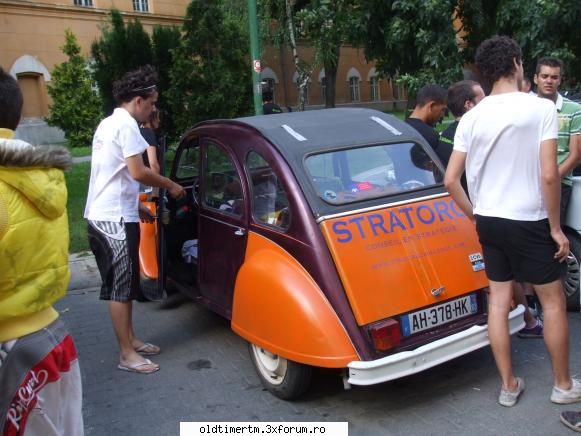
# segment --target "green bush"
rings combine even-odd
[[[52,72],[52,81],[46,86],[52,102],[49,108],[50,114],[46,119],[48,124],[62,129],[68,142],[71,147],[91,146],[93,134],[102,116],[100,99],[92,86],[92,82],[87,63],[80,53],[80,47],[72,31],[68,28],[65,32],[65,44],[61,49],[68,57],[67,61],[56,66]]]

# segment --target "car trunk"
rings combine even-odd
[[[320,225],[334,260],[358,324],[363,325],[438,304],[473,292],[487,285],[481,251],[474,225],[462,213],[448,195],[442,197],[403,203],[366,212],[358,211],[322,221]],[[470,300],[461,303],[470,305]]]

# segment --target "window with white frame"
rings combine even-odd
[[[371,101],[378,101],[380,100],[380,96],[379,81],[377,76],[373,76],[369,78],[370,86],[370,93]]]
[[[349,84],[351,101],[355,102],[360,101],[359,84],[359,78],[355,76],[353,76],[349,78]]]
[[[91,0],[74,0],[74,5],[81,6],[93,6],[93,1]]]
[[[133,0],[133,5],[134,11],[143,12],[148,12],[149,10],[148,4],[148,0]]]
[[[325,104],[326,104],[326,96],[327,88],[326,77],[322,77],[321,80],[321,89],[322,103]]]

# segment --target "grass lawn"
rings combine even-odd
[[[79,157],[90,156],[91,154],[92,148],[91,146],[81,147],[70,147],[66,146],[73,157]]]
[[[87,235],[86,221],[83,217],[83,215],[88,189],[88,185],[90,173],[90,162],[74,164],[72,169],[66,172],[65,175],[68,191],[68,200],[67,205],[68,211],[70,238],[70,244],[69,251],[72,253],[89,250]]]

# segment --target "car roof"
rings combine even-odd
[[[331,150],[377,144],[404,142],[421,143],[430,155],[436,156],[425,140],[415,129],[396,117],[376,110],[364,108],[335,108],[238,118],[233,120],[222,120],[206,121],[198,124],[194,128],[219,124],[240,125],[256,131],[275,147],[290,166],[316,216],[327,215],[356,209],[363,204],[331,205],[325,202],[314,191],[303,163],[306,156]],[[366,206],[385,203],[385,198],[366,200]]]
[[[264,116],[257,116],[237,118],[236,121],[252,126],[259,131],[287,158],[298,157],[301,162],[305,155],[338,148],[387,142],[417,140],[418,133],[404,122],[395,117],[376,110],[361,108],[337,108],[286,113]]]

